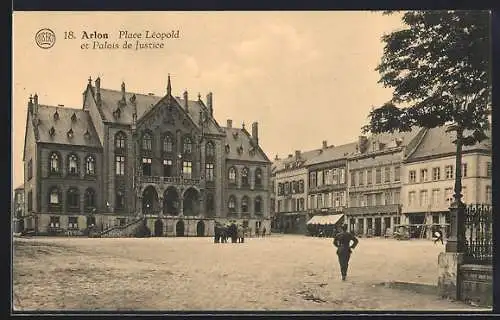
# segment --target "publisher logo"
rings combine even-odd
[[[38,46],[43,49],[48,49],[54,46],[56,39],[55,34],[52,30],[47,28],[43,28],[36,33],[35,37],[35,41]]]

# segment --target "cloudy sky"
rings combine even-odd
[[[214,94],[214,114],[220,125],[225,125],[227,119],[233,119],[233,126],[259,121],[259,139],[264,150],[272,160],[276,155],[283,157],[297,150],[307,150],[320,147],[323,139],[336,146],[353,141],[360,135],[360,127],[366,123],[371,106],[383,103],[390,97],[391,91],[377,83],[379,76],[375,69],[381,58],[383,47],[381,36],[401,27],[400,15],[384,16],[379,12],[332,11],[328,12],[213,12],[125,13],[15,12],[13,20],[13,164],[13,188],[23,183],[23,169],[22,158],[28,97],[37,91],[40,104],[61,105],[81,109],[83,91],[89,77],[101,76],[101,87],[119,90],[122,80],[126,83],[127,91],[165,95],[168,72],[171,76],[174,95],[181,95],[186,88],[194,99],[200,92],[204,100],[210,90]],[[84,50],[80,46],[90,40],[81,39],[82,31],[109,33],[108,43],[117,42],[119,30],[140,33],[150,31],[167,33],[179,29],[179,39],[164,40],[164,48],[138,51],[132,49]],[[51,49],[40,49],[35,42],[35,33],[42,28],[50,28],[56,33],[56,43]],[[64,32],[73,31],[78,39],[64,39]]]

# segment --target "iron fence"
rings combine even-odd
[[[491,205],[473,204],[465,207],[465,256],[464,258],[466,263],[485,264],[491,264],[493,254],[492,249],[493,245],[492,240],[492,209]]]

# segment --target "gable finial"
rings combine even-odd
[[[92,80],[91,76],[89,76],[88,81],[89,85],[92,85]]]
[[[170,72],[168,75],[167,91],[167,95],[171,96],[171,89],[172,89],[171,85]]]

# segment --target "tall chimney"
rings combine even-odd
[[[258,144],[258,122],[253,122],[252,125],[252,137],[257,144]]]
[[[229,119],[227,121],[227,128],[232,128],[232,121],[233,120]]]
[[[322,143],[322,148],[325,149],[327,148],[327,140],[323,140]]]
[[[100,77],[97,77],[96,81],[95,79],[96,95],[96,100],[99,106],[101,103],[101,93],[100,88],[101,90],[100,83]]]
[[[38,96],[36,92],[33,98],[34,110],[34,114],[37,115],[38,115],[38,106],[39,108],[38,100]]]
[[[188,111],[188,94],[187,90],[186,91],[185,90],[183,94],[184,102],[184,106],[187,113]]]
[[[32,95],[30,95],[28,105],[28,109],[29,113],[33,113],[33,99]]]
[[[300,159],[301,153],[301,151],[300,150],[296,150],[295,153],[295,157],[296,159]]]
[[[213,96],[212,92],[209,92],[207,95],[207,106],[209,110],[211,116],[213,116]]]
[[[126,103],[126,99],[125,94],[126,90],[125,89],[125,84],[123,81],[121,85],[122,101],[124,103]]]

